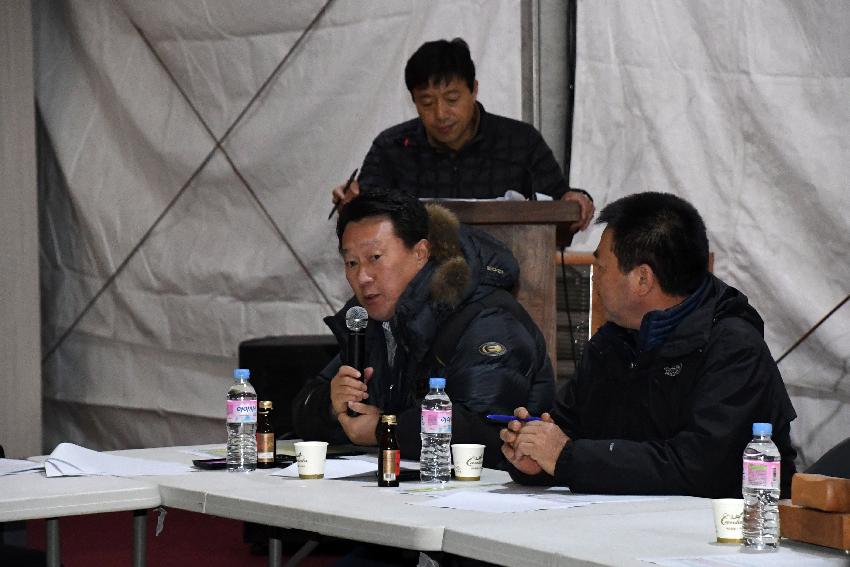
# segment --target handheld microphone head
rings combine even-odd
[[[368,321],[368,314],[365,308],[361,306],[353,306],[346,311],[345,319],[346,327],[351,331],[361,331],[366,328]]]

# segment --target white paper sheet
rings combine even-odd
[[[529,495],[511,494],[503,494],[465,490],[453,492],[444,496],[439,496],[423,502],[408,502],[415,505],[497,513],[520,512],[549,509],[558,509],[574,507],[574,505],[540,498]],[[584,504],[575,504],[579,506]]]
[[[0,476],[6,475],[30,473],[38,472],[44,469],[44,464],[31,461],[24,460],[0,458]]]
[[[664,496],[638,495],[619,495],[597,494],[578,494],[572,493],[569,489],[561,487],[550,487],[545,493],[544,497],[548,499],[553,499],[570,503],[585,504],[618,503],[624,503],[650,501],[657,500],[666,500],[670,497]]]
[[[127,476],[179,475],[193,472],[193,468],[189,465],[151,460],[126,457],[97,452],[71,443],[61,443],[54,450],[44,464],[47,477],[102,475],[127,477]]]
[[[226,458],[227,449],[225,445],[217,445],[213,447],[193,448],[182,451],[183,453],[192,455],[197,458],[205,459],[216,458]]]
[[[329,459],[325,461],[324,478],[327,479],[343,478],[361,475],[377,471],[378,467],[377,462],[373,462],[357,459]],[[298,477],[298,471],[297,464],[293,464],[279,471],[273,472],[268,476]]]

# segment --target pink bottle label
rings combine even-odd
[[[748,488],[780,489],[780,462],[777,461],[769,462],[754,460],[743,460],[743,485]]]
[[[227,400],[227,423],[257,423],[257,400]]]
[[[428,410],[423,410],[421,414],[421,433],[451,433],[452,411]]]

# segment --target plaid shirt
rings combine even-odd
[[[455,198],[494,198],[502,196],[511,189],[528,196],[532,191],[547,194],[558,200],[568,189],[567,182],[549,147],[535,128],[526,123],[486,112],[478,102],[480,121],[477,133],[459,152],[453,152],[433,147],[428,141],[424,127],[418,118],[394,126],[381,133],[374,141],[364,160],[358,180],[364,189],[379,187],[402,189],[418,197]]]

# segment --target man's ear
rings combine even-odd
[[[476,79],[473,84],[472,94],[477,100],[478,86],[478,80]]]
[[[424,265],[430,257],[430,242],[426,239],[422,239],[414,245],[414,253],[416,254],[416,258],[420,265]]]
[[[656,287],[657,283],[654,272],[648,264],[642,264],[633,269],[634,284],[636,292],[641,296],[645,296],[651,292]]]

